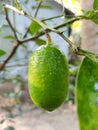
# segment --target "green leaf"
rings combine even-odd
[[[98,120],[98,62],[95,62],[90,59],[86,57],[85,57],[82,62],[82,64],[81,64],[77,75],[76,82],[76,100],[77,112],[79,124],[80,129],[78,130],[97,130],[98,128],[98,122],[97,124]]]
[[[94,10],[98,10],[98,0],[94,0],[93,4],[93,8]]]
[[[13,39],[15,38],[11,35],[7,35],[3,37],[6,39]]]
[[[37,45],[41,45],[46,44],[46,41],[41,39],[36,39],[35,41]]]
[[[94,23],[98,24],[98,11],[94,10],[83,10],[82,9],[84,18],[92,20]]]
[[[35,0],[36,2],[40,2],[40,0]]]
[[[29,28],[29,33],[33,35],[34,34],[38,33],[41,28],[42,28],[37,22],[33,21],[32,21]]]
[[[25,0],[25,3],[28,4],[29,0]]]
[[[92,15],[91,20],[97,24],[98,24],[98,12],[95,12],[93,16]]]
[[[6,52],[0,49],[0,56],[2,56],[6,54]]]
[[[98,24],[98,12],[93,10],[88,12],[90,12],[90,13],[88,18],[94,22],[94,23]]]
[[[40,8],[48,9],[52,9],[52,7],[47,5],[41,5]]]
[[[21,10],[21,7],[18,0],[15,0],[15,4],[17,9],[20,10]]]

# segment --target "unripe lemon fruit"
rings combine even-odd
[[[61,105],[64,101],[66,97],[68,89],[68,67],[67,62],[64,55],[56,48],[51,45],[43,45],[37,49],[31,56],[29,61],[28,76],[28,85],[30,96],[32,100],[37,106],[42,108],[48,111],[51,111],[55,109]]]

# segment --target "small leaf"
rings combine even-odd
[[[6,52],[0,49],[0,56],[2,56],[6,54]]]
[[[82,10],[84,18],[92,20],[94,23],[98,24],[98,12],[95,10]]]
[[[52,9],[52,7],[47,5],[41,5],[40,8],[48,9]]]
[[[25,3],[28,4],[29,0],[25,0]]]
[[[38,33],[41,28],[42,28],[39,24],[34,21],[32,21],[29,28],[29,33],[33,35],[34,34]]]
[[[36,39],[35,41],[37,45],[41,45],[46,44],[46,41],[41,39]]]
[[[20,10],[21,10],[21,8],[20,4],[18,0],[15,0],[15,4],[17,9]]]
[[[8,35],[3,37],[6,39],[13,39],[15,38],[11,35]]]
[[[94,0],[93,4],[93,8],[94,10],[98,10],[98,0]]]

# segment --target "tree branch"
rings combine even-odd
[[[16,8],[12,6],[7,4],[3,4],[3,7],[7,9],[10,9],[17,13],[21,15],[25,15],[25,12],[23,10],[19,10]]]
[[[19,10],[14,7],[10,6],[12,5],[3,4],[4,8],[13,10],[14,11],[17,13],[26,17],[33,21],[35,21],[37,23],[45,30],[47,29],[52,31],[56,32],[58,31],[48,26],[41,21],[37,18],[31,16],[22,10]]]
[[[13,26],[9,19],[8,14],[7,8],[4,7],[7,5],[3,4],[4,9],[5,13],[5,17],[9,25],[13,32],[15,40],[13,47],[10,53],[7,57],[3,62],[3,63],[0,64],[0,71],[3,70],[6,64],[12,57],[15,53],[21,43],[19,41],[17,36],[16,31]],[[15,11],[17,10],[13,8]],[[8,8],[10,7],[8,6],[7,6]]]
[[[19,10],[14,7],[11,6],[6,4],[3,4],[4,9],[5,13],[5,16],[8,23],[13,32],[15,39],[15,41],[12,49],[10,53],[7,57],[3,62],[3,63],[0,64],[0,71],[3,70],[3,69],[8,61],[10,60],[15,53],[18,48],[22,43],[27,42],[31,40],[33,40],[45,34],[45,30],[48,29],[50,33],[52,31],[56,33],[62,37],[66,42],[67,40],[67,42],[73,50],[73,51],[75,54],[84,55],[89,57],[96,58],[94,59],[98,58],[98,55],[96,55],[93,53],[89,52],[85,50],[83,50],[70,41],[66,36],[64,36],[63,32],[62,32],[58,30],[57,29],[61,28],[69,24],[70,23],[72,23],[78,20],[83,19],[83,17],[78,17],[78,16],[71,18],[66,22],[53,28],[49,27],[43,23],[43,22],[36,18],[29,15],[25,12],[23,10]],[[21,15],[23,15],[32,20],[38,23],[44,30],[40,32],[34,36],[27,38],[25,38],[21,40],[19,40],[16,33],[16,29],[13,26],[9,19],[7,9],[10,9]]]
[[[58,29],[68,25],[69,24],[73,23],[74,22],[79,20],[81,18],[76,17],[69,19],[69,20],[62,24],[55,26],[54,29]],[[21,44],[25,42],[27,42],[31,40],[35,40],[35,39],[40,37],[44,35],[45,33],[45,31],[40,31],[42,32],[38,32],[40,33],[35,35],[36,36],[32,36],[28,38],[24,38],[21,40],[20,41]],[[48,31],[51,32],[51,30]]]
[[[34,17],[36,17],[38,13],[40,7],[43,1],[41,0],[39,3],[34,15]],[[23,36],[23,38],[27,38],[26,37],[29,31],[29,26]]]
[[[35,18],[37,16],[38,12],[43,1],[41,0],[39,2],[36,10],[34,16]]]
[[[6,7],[5,9],[5,4],[3,4],[4,8],[5,17],[10,27],[13,32],[14,36],[16,40],[18,39],[17,36],[16,31],[12,25],[8,17],[8,12]]]
[[[8,23],[13,32],[15,38],[15,42],[12,49],[10,53],[7,57],[3,62],[3,63],[0,64],[0,71],[3,70],[3,69],[8,61],[10,60],[15,53],[18,48],[20,45],[21,44],[25,42],[27,42],[31,40],[34,40],[39,37],[45,34],[45,31],[44,30],[42,31],[38,34],[29,38],[25,38],[21,40],[19,40],[16,33],[16,29],[15,29],[10,21],[8,16],[8,12],[7,9],[10,9],[21,15],[23,15],[29,18],[30,19],[35,21],[43,27],[45,28],[43,29],[47,29],[50,31],[48,32],[53,31],[58,33],[60,31],[55,30],[60,28],[62,28],[60,27],[66,26],[66,25],[75,21],[79,19],[77,18],[73,18],[63,24],[57,26],[53,28],[47,27],[48,26],[42,23],[44,22],[42,22],[37,19],[32,17],[27,14],[22,10],[19,10],[14,7],[11,6],[6,4],[3,4],[4,9],[5,13],[5,16]]]
[[[13,48],[10,53],[7,57],[3,62],[3,63],[0,64],[0,71],[3,70],[6,64],[12,57],[14,55],[20,44],[17,42],[18,43],[14,44]]]

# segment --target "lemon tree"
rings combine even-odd
[[[25,0],[25,2],[16,0],[12,2],[3,1],[6,3],[0,3],[0,9],[1,15],[5,11],[3,15],[5,16],[9,26],[13,33],[13,35],[7,35],[3,38],[9,39],[13,42],[11,50],[8,56],[6,52],[3,48],[0,48],[0,73],[4,68],[4,70],[0,75],[6,75],[5,72],[7,67],[13,67],[13,62],[11,66],[9,61],[17,51],[20,46],[28,50],[28,47],[23,43],[27,42],[32,41],[40,47],[36,50],[32,54],[29,61],[28,72],[28,87],[31,98],[35,105],[48,111],[52,111],[59,107],[65,100],[68,92],[68,86],[70,89],[69,78],[69,72],[68,67],[70,71],[70,75],[74,75],[74,78],[77,74],[76,82],[76,87],[75,91],[77,111],[79,123],[80,130],[97,130],[98,128],[97,119],[98,121],[98,54],[81,48],[80,44],[74,43],[65,35],[66,30],[64,26],[69,26],[75,22],[85,19],[85,20],[89,20],[93,22],[98,25],[98,0],[93,0],[92,10],[80,10],[79,3],[80,5],[80,0],[54,0],[62,5],[62,10],[60,15],[53,16],[44,18],[43,17],[37,17],[39,12],[42,8],[47,10],[52,8],[49,4],[44,5],[48,1],[39,0],[35,0],[36,4],[29,12],[26,7],[30,0]],[[68,43],[71,49],[70,49],[74,54],[83,56],[85,57],[82,62],[79,69],[78,74],[77,69],[79,64],[75,66],[69,62],[69,68],[67,62],[66,58],[60,51],[60,50],[55,47],[51,44],[46,44],[46,40],[44,36],[46,36],[49,42],[51,42],[51,38],[49,38],[50,31],[55,33]],[[15,23],[15,19],[11,20],[9,14],[9,10],[13,11],[21,16],[22,15],[31,21],[29,25],[23,29],[27,31],[22,35],[18,29]],[[20,80],[20,74],[18,74],[18,78],[14,78],[19,82]],[[61,20],[61,22],[57,24],[57,19]],[[16,96],[21,94],[17,91]],[[35,15],[31,14],[33,9],[34,14]],[[9,74],[6,79],[9,80]],[[52,23],[55,19],[56,23]],[[71,32],[70,27],[68,32]],[[24,64],[17,64],[21,66]],[[74,25],[79,25],[78,23]],[[16,60],[16,55],[14,60]],[[27,73],[23,75],[24,77]],[[20,18],[19,21],[20,23]],[[51,25],[50,23],[51,20]]]
[[[40,47],[32,54],[32,55],[30,59],[29,65],[28,76],[28,85],[31,98],[36,105],[40,107],[45,109],[46,110],[51,111],[55,109],[61,105],[65,100],[67,94],[68,88],[68,67],[67,62],[63,54],[56,48],[50,45],[44,45]]]

